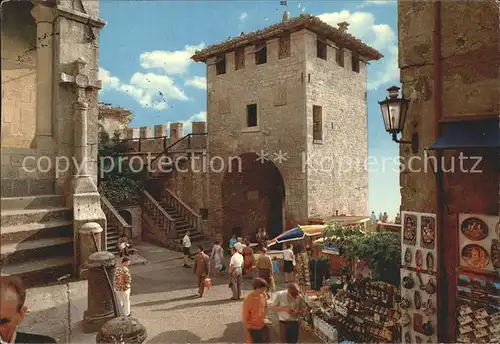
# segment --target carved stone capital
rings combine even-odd
[[[55,18],[56,18],[56,12],[54,8],[38,3],[39,4],[35,4],[35,5],[31,11],[32,16],[35,18],[37,24],[40,23],[53,23]]]

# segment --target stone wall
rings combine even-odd
[[[2,61],[2,123],[1,142],[2,148],[30,148],[35,135],[36,101],[36,58],[37,30],[35,20],[30,13],[32,6],[31,2],[7,2],[2,4],[2,30],[1,37],[2,45],[1,49]]]
[[[493,1],[457,1],[453,2],[441,2],[442,28],[442,44],[443,118],[462,117],[486,114],[498,116],[500,112],[499,73],[500,54],[499,49],[499,6]],[[403,136],[410,137],[414,124],[420,136],[419,156],[423,158],[424,150],[434,142],[434,98],[437,92],[434,88],[433,30],[434,24],[434,4],[430,2],[417,2],[399,1],[399,60],[404,96],[412,98]],[[444,310],[449,325],[447,341],[455,342],[456,306],[453,295],[456,295],[456,267],[458,263],[458,231],[457,214],[464,213],[498,214],[499,179],[498,170],[498,155],[493,152],[465,152],[466,156],[479,156],[482,160],[478,167],[483,173],[444,173],[444,191],[445,212],[443,216],[444,227],[438,229],[446,232],[446,253],[445,262],[448,281],[443,293],[451,296],[448,301],[448,309]],[[401,210],[436,213],[438,209],[435,199],[436,189],[436,179],[431,166],[425,167],[423,161],[414,161],[413,167],[421,172],[403,172],[400,176],[402,205]],[[445,152],[444,167],[449,169],[452,163],[450,159],[457,158],[459,151]],[[414,155],[408,146],[400,145],[400,156],[406,161]],[[467,160],[464,167],[469,170],[476,161]]]
[[[336,49],[327,45],[327,60],[317,58],[316,41],[318,36],[309,32],[306,36],[307,58],[306,70],[307,80],[306,88],[307,104],[306,108],[307,120],[307,144],[308,166],[307,170],[308,200],[308,216],[330,216],[336,213],[350,215],[368,215],[368,174],[365,164],[368,158],[367,110],[366,101],[366,63],[360,61],[359,73],[352,70],[352,57],[350,51],[344,49],[344,67],[336,63]],[[322,140],[313,140],[313,106],[320,106],[322,118]]]
[[[285,154],[287,160],[276,164],[285,182],[285,226],[292,226],[307,220],[307,188],[306,177],[302,170],[302,159],[301,152],[305,152],[305,81],[304,77],[305,63],[305,31],[291,33],[291,56],[279,60],[278,38],[267,41],[267,63],[256,66],[253,52],[254,46],[245,47],[245,65],[243,69],[235,70],[235,52],[226,53],[226,74],[216,75],[216,67],[213,58],[207,62],[207,82],[208,102],[207,113],[208,135],[208,147],[211,157],[219,156],[227,163],[229,157],[236,157],[244,153],[265,151],[269,154],[268,158],[273,159],[280,150]],[[210,200],[209,213],[212,234],[230,230],[223,221],[222,185],[225,173],[210,172],[209,183]],[[257,104],[258,127],[249,129],[246,124],[247,108],[248,104]]]

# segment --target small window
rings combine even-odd
[[[323,60],[327,60],[327,44],[324,42],[318,39],[317,40],[317,57],[323,59]]]
[[[267,48],[266,43],[264,43],[256,45],[255,56],[255,61],[256,65],[265,64],[267,61]]]
[[[245,51],[243,47],[235,52],[235,70],[237,70],[244,69],[245,65]]]
[[[344,49],[342,48],[340,48],[336,50],[336,61],[338,65],[344,67]]]
[[[286,35],[279,38],[279,59],[285,58],[290,56],[290,35]]]
[[[359,73],[360,71],[360,61],[359,56],[358,56],[354,54],[352,56],[352,71]]]
[[[322,107],[320,106],[313,106],[313,140],[316,141],[322,141],[323,137],[322,134]]]
[[[247,127],[257,127],[257,104],[249,104],[251,105],[247,105]]]
[[[217,58],[216,63],[216,75],[226,74],[226,60],[225,55]]]

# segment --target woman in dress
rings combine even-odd
[[[252,248],[250,247],[250,243],[247,239],[247,241],[245,241],[245,246],[242,251],[242,253],[244,260],[244,273],[248,275],[251,271],[254,264],[254,254]]]
[[[214,243],[211,254],[210,258],[214,263],[215,270],[220,273],[224,270],[223,259],[223,250],[221,246],[220,245],[220,241],[216,240]]]
[[[284,265],[283,269],[284,271],[285,283],[289,283],[295,280],[293,275],[295,263],[295,258],[293,250],[293,244],[286,244],[286,248],[283,252]]]

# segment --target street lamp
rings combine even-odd
[[[386,131],[391,134],[394,142],[401,144],[411,144],[413,153],[418,153],[418,134],[415,130],[412,134],[412,138],[410,141],[406,140],[397,140],[397,134],[402,132],[404,127],[410,100],[403,97],[398,97],[400,88],[396,86],[392,86],[387,90],[389,94],[389,98],[379,102]]]

